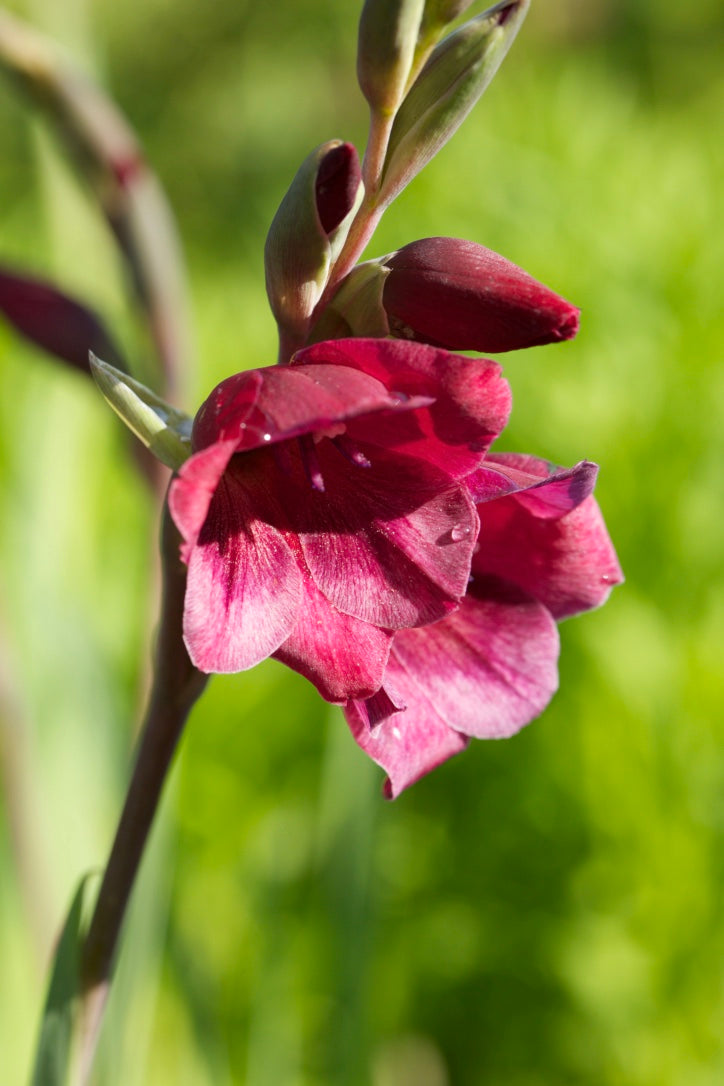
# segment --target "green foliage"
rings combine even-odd
[[[81,880],[75,893],[55,952],[50,983],[42,1017],[36,1051],[36,1060],[32,1077],[32,1086],[63,1086],[67,1082],[70,1068],[73,1015],[78,993],[79,957],[83,929],[82,925],[83,903],[88,876]]]
[[[498,250],[583,307],[579,340],[502,358],[516,401],[505,445],[569,464],[585,455],[602,463],[598,493],[628,580],[603,610],[562,626],[561,691],[544,717],[511,741],[475,745],[389,805],[380,798],[380,777],[304,681],[271,662],[247,674],[214,680],[192,716],[160,827],[163,856],[149,855],[121,958],[121,971],[141,931],[149,948],[113,996],[99,1081],[108,1086],[552,1086],[714,1086],[723,1076],[720,891],[724,610],[722,484],[724,386],[720,273],[724,254],[717,216],[724,166],[718,130],[722,83],[715,43],[723,34],[718,4],[535,2],[503,69],[453,141],[389,210],[369,257],[433,233],[468,237]],[[26,727],[21,782],[32,809],[41,882],[18,863],[18,833],[6,779],[0,819],[0,1050],[7,1082],[26,1078],[50,943],[79,872],[105,859],[125,784],[154,598],[148,571],[157,515],[127,459],[120,426],[87,380],[55,369],[0,326],[0,597]],[[219,379],[275,359],[274,326],[264,296],[263,245],[268,225],[302,158],[325,138],[362,139],[367,109],[355,84],[353,8],[321,0],[280,0],[276,5],[93,1],[87,13],[108,86],[137,126],[150,159],[168,187],[189,255],[200,364],[190,411]],[[0,253],[89,299],[128,342],[133,336],[111,250],[63,164],[7,94],[0,96],[0,178],[4,195]]]

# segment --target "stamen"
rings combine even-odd
[[[311,435],[307,434],[299,437],[298,440],[302,461],[307,478],[312,488],[321,493],[325,491],[324,482],[316,452],[315,443]]]
[[[339,436],[332,439],[332,443],[345,458],[356,466],[368,468],[371,467],[371,462],[355,442],[345,436]]]
[[[277,467],[282,474],[286,476],[291,476],[293,466],[292,453],[290,443],[286,442],[276,442],[271,447],[271,451]]]

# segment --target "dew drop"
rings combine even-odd
[[[395,726],[392,729],[392,733],[395,739],[400,740],[401,738],[401,733],[399,729]]]
[[[271,434],[269,433],[264,433],[263,436],[263,442],[267,442],[271,441]]]
[[[453,526],[450,532],[450,536],[453,542],[460,542],[469,536],[471,532],[471,527],[467,525],[458,524]]]

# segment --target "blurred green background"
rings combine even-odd
[[[247,674],[214,680],[191,718],[135,900],[99,1063],[98,1084],[194,1086],[713,1086],[723,1081],[722,801],[724,403],[721,198],[724,17],[718,0],[537,0],[499,76],[456,137],[389,211],[369,252],[374,256],[431,233],[468,237],[498,250],[583,307],[578,341],[503,357],[516,401],[502,448],[533,452],[566,465],[586,456],[602,464],[598,493],[628,579],[604,609],[562,626],[561,690],[542,719],[508,742],[476,744],[389,805],[380,798],[381,774],[354,745],[342,720],[302,679],[271,662]],[[103,864],[123,796],[156,602],[148,565],[159,514],[128,461],[120,426],[88,382],[35,353],[0,326],[0,604],[7,711],[2,724],[3,803],[0,807],[0,1079],[23,1083],[29,1066],[52,942],[80,874]],[[189,262],[199,364],[185,405],[192,409],[223,375],[274,360],[275,330],[264,295],[262,249],[267,226],[301,158],[333,135],[364,143],[367,115],[353,75],[358,4],[324,0],[126,0],[28,0],[10,7],[62,41],[108,88],[136,127],[176,209]],[[114,250],[40,119],[0,84],[0,259],[50,277],[97,305],[131,348],[134,342]]]

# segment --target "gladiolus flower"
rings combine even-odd
[[[468,481],[482,522],[467,595],[457,611],[425,629],[399,631],[394,638],[382,689],[365,702],[352,702],[344,710],[357,743],[387,771],[386,794],[391,798],[446,759],[465,748],[471,738],[508,738],[542,712],[557,688],[558,620],[602,604],[613,586],[621,582],[622,574],[592,490],[598,468],[587,461],[566,472],[534,457],[492,453]]]
[[[183,630],[191,659],[202,672],[243,671],[272,654],[309,678],[329,701],[369,697],[381,684],[393,631],[438,621],[456,607],[465,594],[478,523],[473,500],[462,480],[481,463],[490,444],[506,423],[510,393],[496,363],[457,356],[432,348],[395,341],[355,339],[319,343],[298,353],[290,365],[241,373],[222,382],[198,411],[192,432],[193,455],[184,463],[171,487],[168,505],[184,540],[182,555],[189,567]]]

